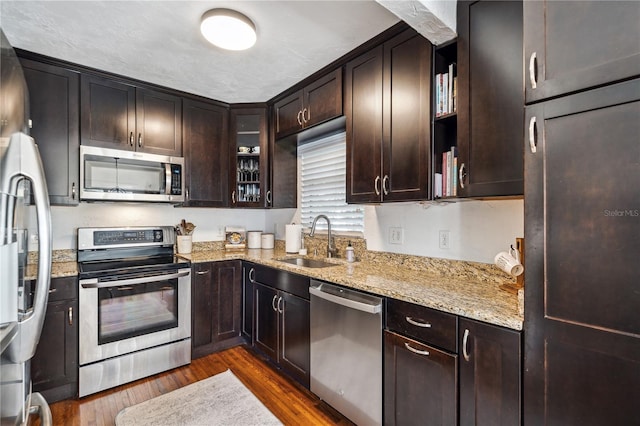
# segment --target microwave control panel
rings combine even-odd
[[[170,191],[171,195],[182,195],[182,169],[181,165],[177,164],[171,164],[171,187]]]

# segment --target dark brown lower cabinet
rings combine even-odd
[[[246,262],[242,262],[242,319],[241,332],[245,339],[250,343],[252,339],[253,334],[254,294],[252,281],[252,277],[255,273],[255,269],[253,269],[253,264]]]
[[[234,345],[241,343],[242,286],[241,267],[241,260],[213,262],[195,264],[192,268],[193,275],[192,280],[192,358],[197,358]]]
[[[476,321],[460,318],[459,324],[460,354],[460,376],[459,380],[460,396],[460,426],[472,425],[501,426],[515,426],[521,424],[521,332]]]
[[[78,299],[77,295],[78,287],[77,276],[51,279],[49,300],[40,339],[34,356],[31,361],[31,377],[34,392],[40,392],[49,403],[75,397],[78,390],[77,382],[78,378]]]
[[[442,351],[432,347],[389,331],[384,331],[384,340],[385,361],[384,370],[385,377],[384,386],[384,424],[389,425],[457,425],[457,355]]]
[[[252,282],[254,290],[254,313],[253,346],[264,354],[284,372],[303,385],[308,388],[310,383],[310,305],[308,297],[309,278],[262,266],[255,265]],[[298,290],[300,294],[293,294],[281,289],[288,288]],[[272,285],[280,287],[275,289]]]

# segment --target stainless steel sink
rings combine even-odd
[[[338,266],[338,264],[334,263],[327,262],[320,260],[311,259],[305,258],[288,258],[286,259],[278,259],[278,261],[294,265],[306,267],[311,268],[323,268],[327,267]]]

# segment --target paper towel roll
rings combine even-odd
[[[301,247],[301,237],[302,225],[296,224],[287,224],[285,227],[285,237],[286,253],[298,253]]]

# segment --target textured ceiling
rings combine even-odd
[[[373,0],[344,1],[13,1],[1,0],[0,5],[0,24],[10,42],[16,47],[195,94],[232,103],[266,101],[398,22],[398,18]],[[254,47],[244,52],[225,51],[208,44],[199,33],[199,22],[203,12],[216,7],[233,8],[250,17],[257,25],[258,41]]]

